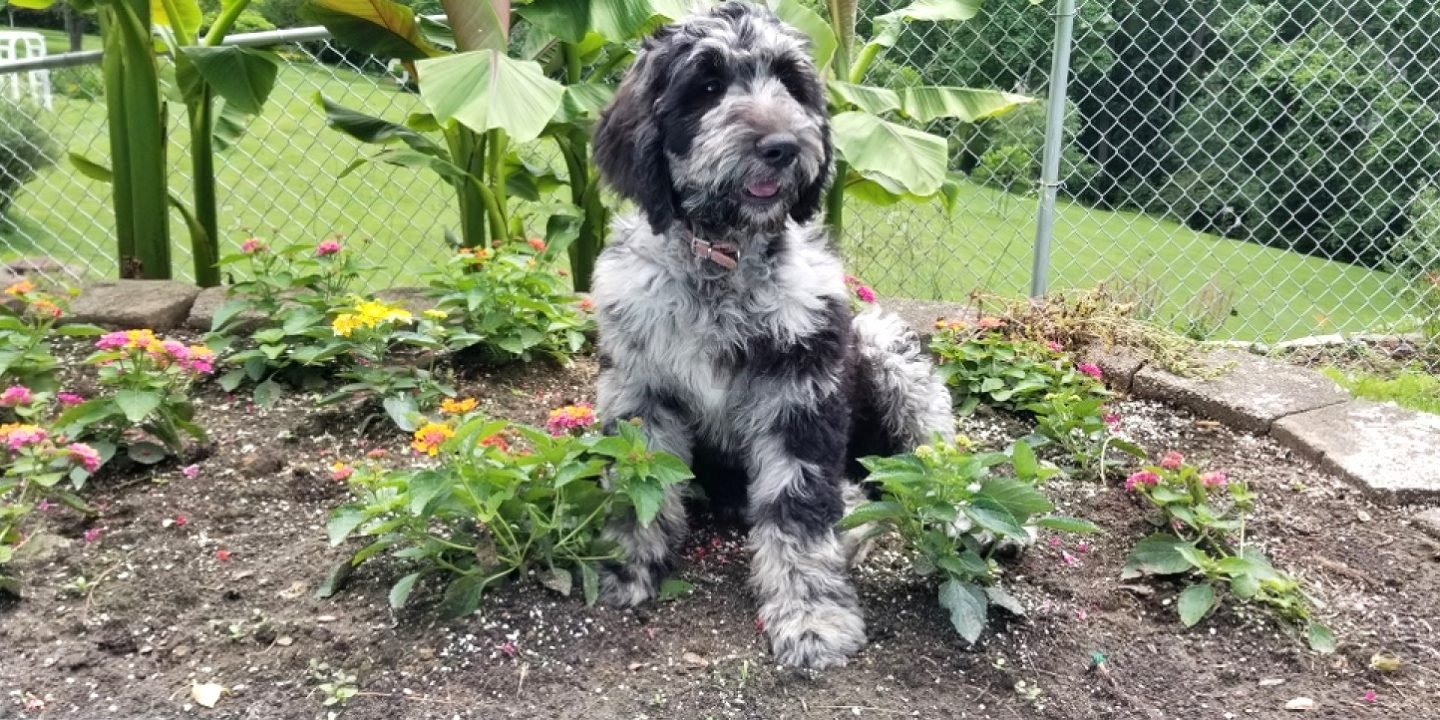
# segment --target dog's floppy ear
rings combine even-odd
[[[820,121],[820,130],[824,149],[823,163],[817,176],[814,181],[800,189],[795,203],[790,210],[790,216],[796,221],[803,224],[812,219],[822,207],[827,188],[834,171],[833,150],[825,92],[818,75],[806,61],[804,82],[811,85],[810,89],[800,94],[800,100],[807,110]]]
[[[656,101],[664,91],[668,80],[664,67],[667,55],[666,40],[674,31],[673,26],[664,26],[650,39],[624,78],[610,105],[602,112],[594,134],[594,162],[604,178],[617,192],[633,201],[642,209],[655,232],[662,232],[677,218],[677,205],[663,145],[663,138],[655,110]]]

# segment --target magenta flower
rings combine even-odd
[[[1159,464],[1164,469],[1173,471],[1180,469],[1184,462],[1184,456],[1178,452],[1174,451],[1169,451],[1164,455]]]
[[[877,298],[876,294],[870,287],[863,285],[856,287],[855,292],[857,296],[862,302],[869,303],[875,303]]]
[[[36,509],[43,512],[48,510],[55,505],[51,503],[46,498],[42,498],[37,504]]]
[[[87,473],[93,473],[99,468],[101,461],[98,451],[85,443],[72,443],[67,448],[68,455],[71,460],[80,464]]]
[[[1105,424],[1113,429],[1114,426],[1120,423],[1122,417],[1117,413],[1112,412],[1102,415],[1102,420]]]
[[[1051,352],[1056,353],[1062,353],[1064,348],[1059,342],[1053,341],[1047,341],[1046,346]]]
[[[13,452],[18,452],[25,447],[42,443],[48,438],[48,433],[45,429],[35,425],[24,424],[26,425],[10,425],[5,428],[4,443]]]
[[[572,430],[583,429],[595,424],[596,418],[593,408],[589,403],[580,403],[575,405],[570,405],[552,410],[547,419],[546,426],[547,431],[553,436],[559,437],[568,433]]]
[[[1126,491],[1133,491],[1140,486],[1148,486],[1152,487],[1158,485],[1160,479],[1158,475],[1151,471],[1146,470],[1135,473],[1128,477],[1125,483],[1125,487]]]
[[[1097,365],[1090,363],[1080,363],[1075,367],[1078,371],[1097,380],[1103,379],[1103,373]]]
[[[0,406],[11,407],[28,404],[32,401],[33,398],[30,389],[21,385],[13,385],[4,390],[0,395]]]
[[[104,334],[96,343],[96,347],[101,350],[115,350],[127,347],[131,341],[129,334],[125,331],[117,331]]]
[[[499,646],[499,650],[508,657],[514,657],[518,654],[518,650],[512,641],[507,640],[506,642]]]
[[[97,527],[93,527],[83,532],[83,538],[86,543],[92,543],[97,541],[100,537],[102,533],[101,529]]]
[[[1369,703],[1373,703],[1377,701],[1378,697],[1377,692],[1373,690],[1367,690],[1363,697],[1363,701]]]
[[[194,479],[198,474],[200,469],[198,464],[192,464],[187,466],[182,467],[181,470],[182,475],[188,479]]]
[[[1057,536],[1052,536],[1047,540],[1048,546],[1057,548],[1061,547],[1062,543],[1061,539]]]
[[[1202,485],[1208,488],[1225,487],[1228,483],[1228,477],[1225,472],[1217,471],[1203,473],[1200,477]]]
[[[64,406],[73,406],[85,402],[85,398],[79,394],[67,392],[58,392],[55,398]]]
[[[332,255],[340,252],[342,246],[337,240],[329,239],[318,244],[316,248],[315,254],[320,257]]]
[[[1087,553],[1091,551],[1093,547],[1089,542],[1085,541],[1079,541],[1075,547],[1076,551],[1082,553]]]

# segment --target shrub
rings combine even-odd
[[[871,457],[860,461],[870,473],[866,481],[879,487],[882,499],[858,507],[841,521],[840,528],[849,530],[874,522],[877,530],[894,529],[905,542],[915,574],[939,579],[938,602],[949,611],[953,627],[971,644],[977,640],[987,624],[987,610],[992,604],[1019,616],[1025,614],[1024,605],[997,585],[1003,571],[991,555],[1002,541],[1029,543],[1037,526],[1073,532],[1098,532],[1098,528],[1087,521],[1049,515],[1054,507],[1036,487],[1055,472],[1039,463],[1029,445],[1018,441],[1009,453],[972,454],[962,445],[937,442],[906,454],[887,458]],[[993,468],[1009,465],[1014,476],[991,473]]]
[[[1267,605],[1285,619],[1303,625],[1311,648],[1326,653],[1334,651],[1334,639],[1330,630],[1311,618],[1313,602],[1294,577],[1276,569],[1246,533],[1246,518],[1253,509],[1255,497],[1244,483],[1219,471],[1201,472],[1178,453],[1170,452],[1156,465],[1148,466],[1128,477],[1125,490],[1135,493],[1160,512],[1155,523],[1162,529],[1140,541],[1128,556],[1121,577],[1132,578],[1147,575],[1194,577],[1199,578],[1179,595],[1177,610],[1186,627],[1195,625],[1218,604],[1217,588],[1226,589],[1236,600]]]
[[[14,104],[6,98],[0,98],[0,219],[7,213],[24,184],[35,177],[39,171],[54,164],[54,149],[49,136],[22,107]]]
[[[485,362],[502,362],[548,356],[563,362],[583,347],[591,320],[584,314],[560,273],[553,268],[561,248],[548,248],[542,239],[532,238],[525,242],[505,242],[493,247],[462,248],[436,272],[430,275],[429,286],[437,308],[447,314],[446,325],[452,330],[449,341],[452,348],[476,354]]]
[[[1022,192],[1031,190],[1032,186],[1039,176],[1039,159],[1031,154],[1030,150],[1020,145],[1005,145],[991,148],[981,155],[979,162],[971,176],[979,183],[1007,192]]]
[[[99,335],[102,331],[95,326],[76,324],[56,325],[67,305],[67,297],[46,292],[38,288],[32,280],[20,280],[4,290],[5,302],[0,302],[0,380],[10,384],[20,384],[39,391],[54,391],[57,387],[56,375],[58,363],[51,351],[50,340],[52,333],[70,336]]]
[[[419,581],[432,574],[447,578],[441,611],[452,618],[472,613],[487,588],[502,580],[535,574],[548,587],[569,595],[577,577],[587,603],[593,603],[598,595],[600,563],[618,558],[618,548],[600,538],[604,522],[617,505],[631,507],[641,525],[649,525],[659,512],[666,486],[692,478],[689,469],[677,457],[648,450],[644,436],[632,423],[618,423],[616,436],[580,435],[595,422],[593,413],[577,407],[571,422],[555,423],[551,433],[472,413],[473,401],[452,404],[455,414],[428,422],[415,431],[412,449],[423,457],[437,457],[437,466],[399,470],[336,466],[337,477],[347,477],[359,498],[333,512],[326,529],[334,546],[355,535],[369,542],[344,563],[326,586],[331,593],[343,574],[383,551],[419,566],[394,584],[389,596],[392,607],[402,607]]]

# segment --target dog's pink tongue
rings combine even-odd
[[[747,192],[753,196],[760,198],[768,198],[774,196],[779,190],[777,181],[770,180],[753,182],[747,186]]]

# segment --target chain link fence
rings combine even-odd
[[[1150,318],[1201,338],[1269,340],[1346,331],[1407,331],[1421,324],[1425,289],[1440,277],[1440,8],[1418,0],[1304,0],[1286,5],[1230,0],[1199,4],[1181,0],[1080,0],[1074,20],[1071,71],[1049,279],[1055,292],[1103,286]],[[219,160],[223,253],[252,232],[283,242],[314,240],[337,232],[366,247],[375,286],[414,284],[444,253],[443,233],[459,223],[450,189],[429,173],[368,165],[341,179],[340,172],[365,149],[326,127],[315,95],[396,121],[418,108],[417,100],[374,58],[357,58],[320,40],[280,46],[285,63],[266,110]],[[936,203],[881,206],[851,201],[842,245],[853,273],[888,295],[964,300],[977,291],[1019,297],[1029,289],[1045,119],[1043,101],[973,126],[942,119],[927,129],[949,141],[952,170],[964,179],[953,213]],[[75,277],[115,275],[108,188],[77,174],[64,157],[71,151],[102,161],[108,157],[98,65],[53,69],[53,110],[26,99],[6,111],[38,126],[26,136],[37,174],[15,190],[0,222],[0,247],[9,258],[51,257]],[[1039,97],[1047,91],[1055,25],[1051,9],[1022,2],[990,2],[973,21],[955,24],[911,24],[866,80],[890,86],[937,84],[997,88]],[[172,188],[185,197],[189,183],[183,120],[172,103]],[[190,274],[185,229],[175,220],[177,273]],[[862,18],[874,17],[910,0],[861,0]]]

